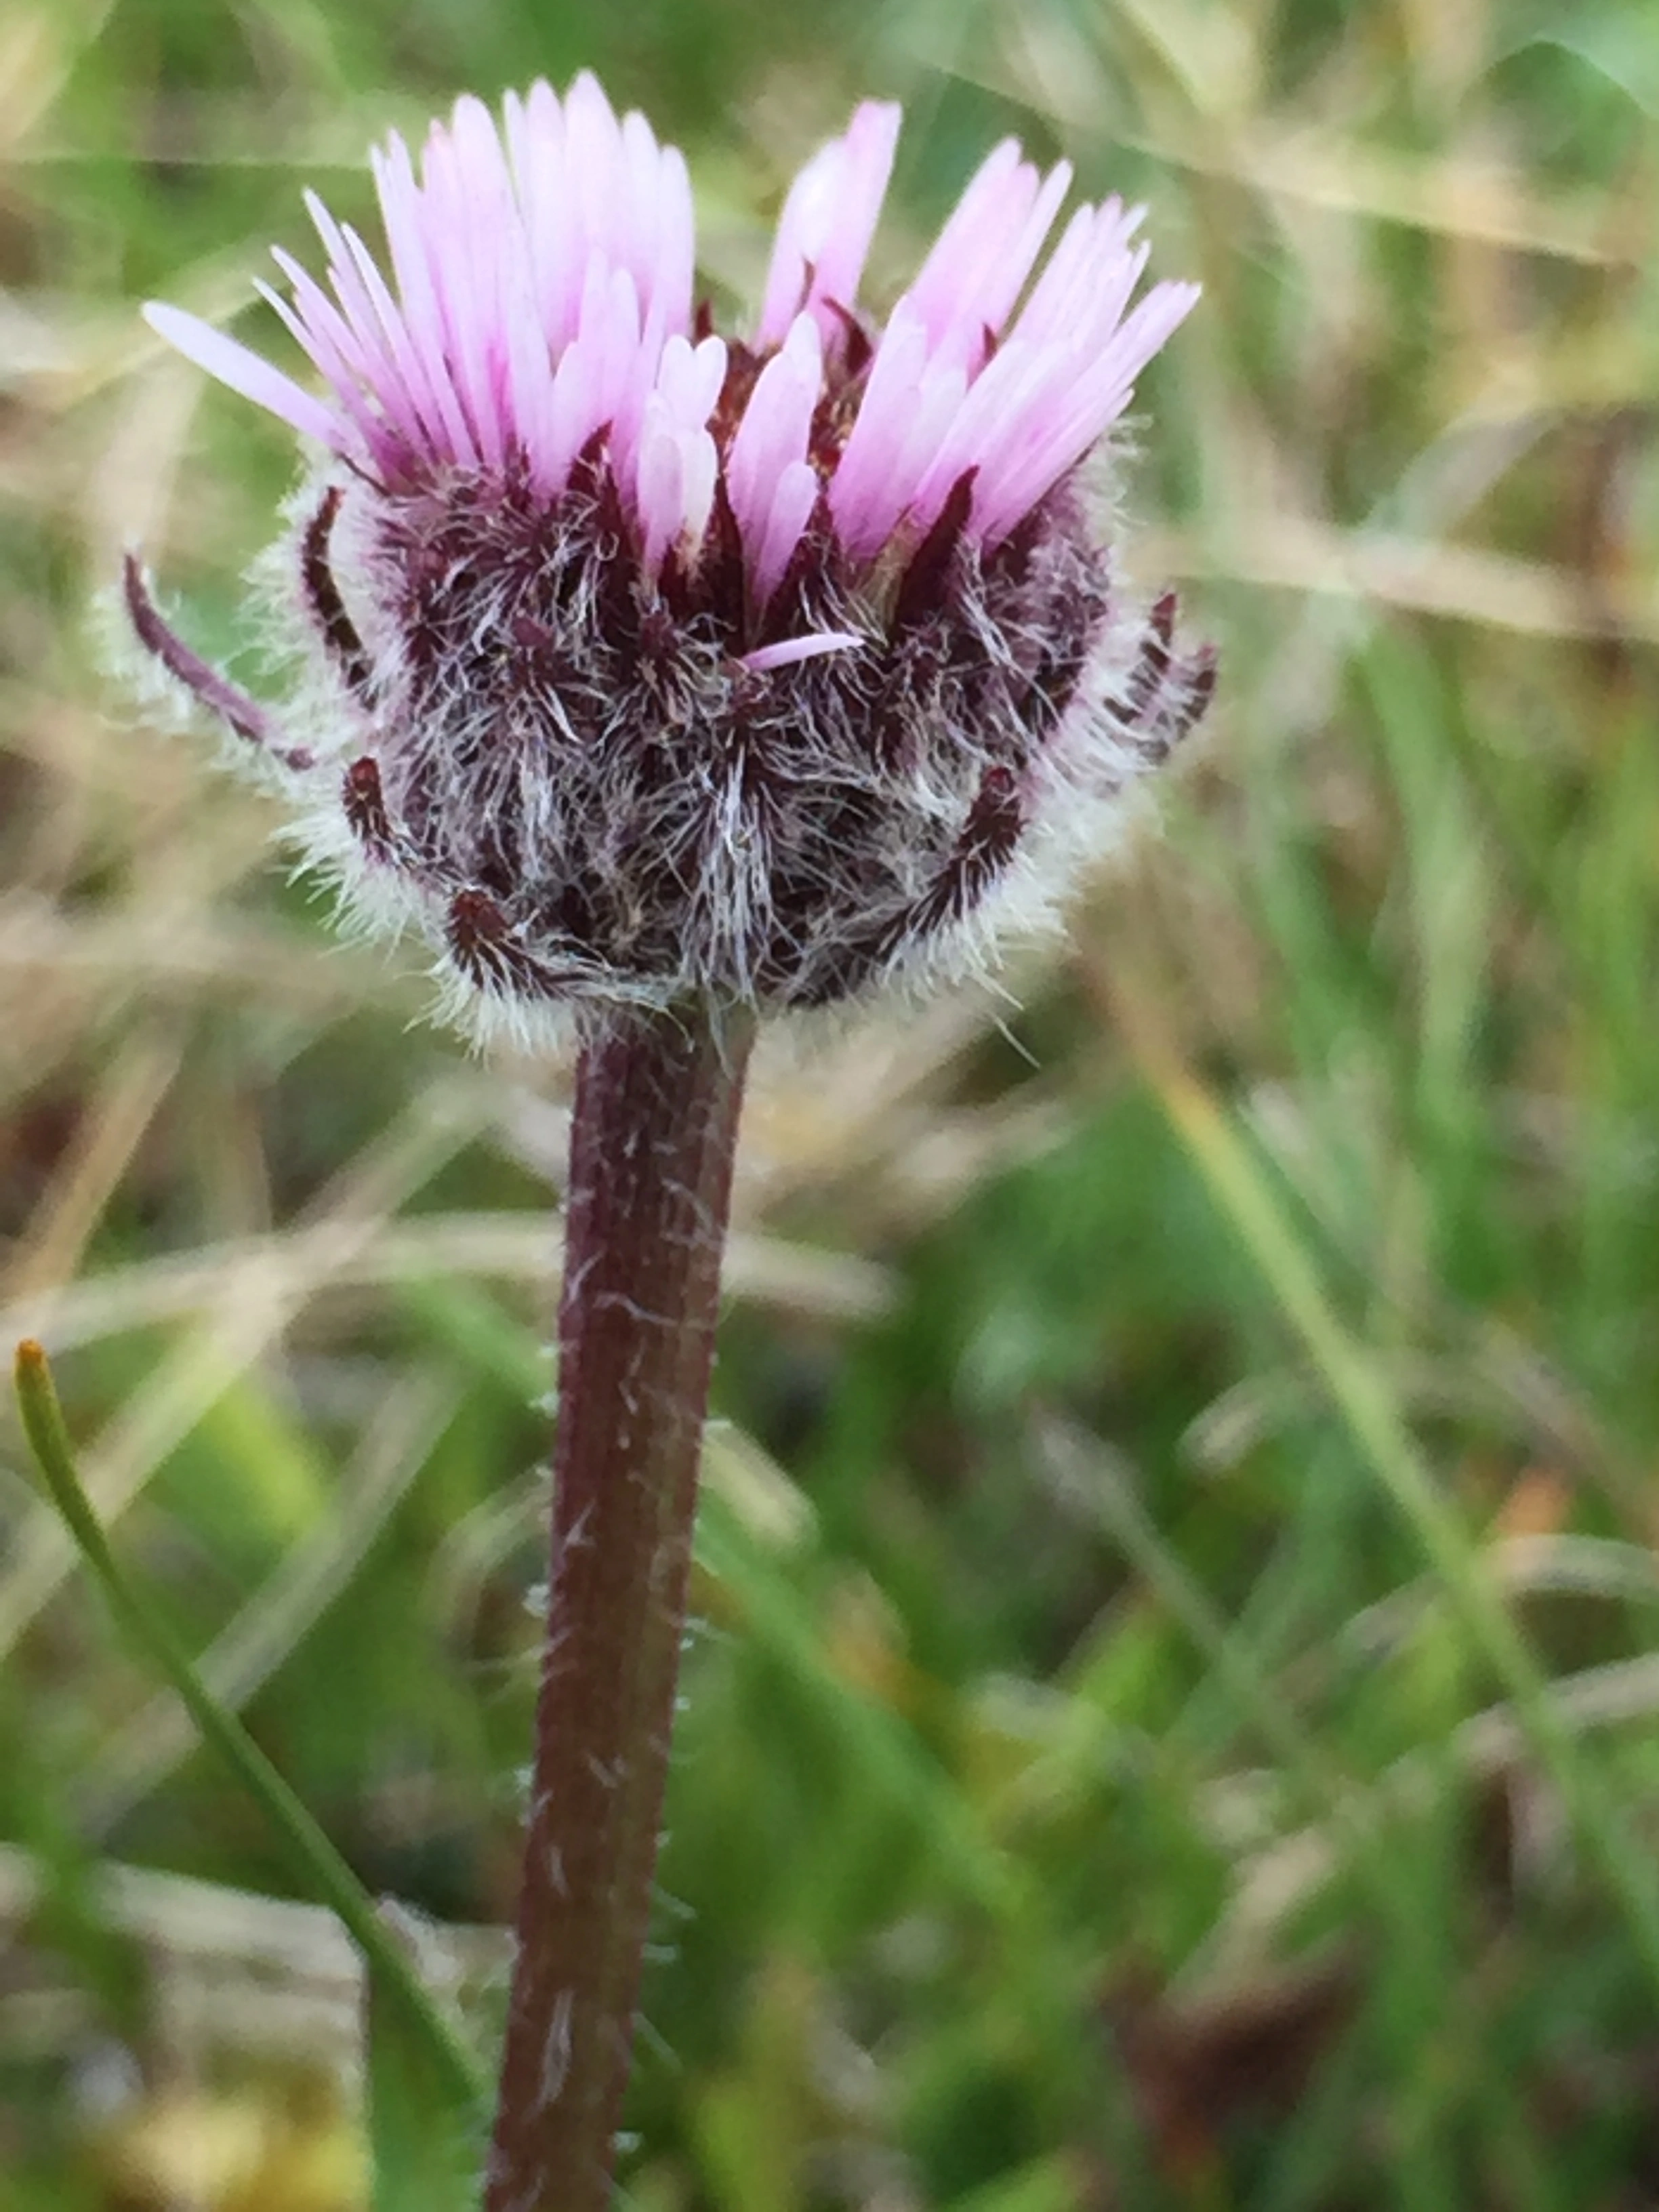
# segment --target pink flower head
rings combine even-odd
[[[1009,141],[993,151],[883,325],[858,296],[895,154],[899,110],[872,102],[801,171],[786,199],[753,338],[722,340],[694,304],[694,218],[684,160],[582,75],[561,101],[544,83],[505,102],[501,125],[471,98],[431,130],[418,167],[396,136],[372,158],[387,249],[383,262],[309,194],[327,281],[277,252],[290,296],[259,288],[323,380],[320,394],[182,310],[152,305],[148,319],[179,351],[324,449],[321,478],[295,538],[295,599],[325,670],[325,725],[298,744],[173,636],[130,564],[128,597],[142,641],[185,685],[322,800],[307,823],[312,846],[361,901],[423,926],[454,978],[511,1012],[566,999],[823,1000],[961,943],[993,890],[1019,890],[1043,854],[1074,849],[1078,795],[1110,796],[1197,719],[1213,679],[1211,659],[1175,655],[1170,601],[1139,617],[1119,607],[1079,471],[1129,402],[1139,372],[1190,309],[1197,288],[1165,282],[1133,302],[1148,252],[1118,201],[1078,208],[1042,261],[1071,179],[1063,162],[1043,178]]]

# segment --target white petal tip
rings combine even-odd
[[[341,425],[329,408],[259,356],[195,315],[164,302],[150,301],[143,306],[143,320],[164,342],[218,381],[282,419],[301,434],[337,449],[341,442]]]
[[[834,652],[859,647],[866,641],[855,633],[824,631],[783,641],[756,649],[740,657],[740,665],[751,672],[764,672]]]

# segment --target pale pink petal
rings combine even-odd
[[[896,104],[866,102],[857,109],[845,135],[824,146],[797,175],[781,213],[755,343],[763,349],[779,344],[802,307],[812,312],[826,342],[838,339],[842,328],[831,303],[851,310],[889,180],[902,113]]]
[[[605,289],[605,307],[599,327],[601,344],[599,373],[605,404],[603,418],[609,425],[611,451],[619,475],[628,474],[637,441],[639,426],[652,380],[641,327],[640,302],[632,274],[625,269],[614,269]]]
[[[917,480],[909,498],[914,524],[924,531],[936,517],[957,480],[968,469],[981,470],[1004,441],[1018,434],[1022,424],[1043,404],[1056,384],[1065,386],[1067,366],[1060,357],[1026,347],[1017,336],[999,352],[964,394],[935,451]]]
[[[714,441],[705,431],[685,431],[674,425],[658,394],[648,400],[640,441],[636,500],[642,534],[642,567],[648,576],[655,577],[670,547],[681,544],[690,552],[701,542],[711,511],[718,464]]]
[[[854,560],[868,557],[881,543],[903,504],[890,505],[894,465],[914,415],[927,362],[927,335],[918,319],[898,308],[879,341],[857,415],[829,488],[831,514],[840,542]]]
[[[728,354],[724,341],[712,335],[693,348],[684,336],[677,333],[665,343],[656,372],[656,388],[676,422],[686,428],[700,428],[708,422],[724,383]]]
[[[665,334],[682,335],[690,325],[695,272],[695,221],[690,181],[684,158],[677,148],[663,148],[659,157],[656,198],[653,216],[657,232],[656,247],[648,275],[653,310]]]
[[[422,154],[418,206],[422,246],[429,272],[430,298],[438,335],[438,351],[448,383],[467,428],[469,446],[487,465],[500,457],[493,437],[488,376],[474,301],[475,270],[453,202],[452,179],[453,155],[448,134],[434,124]]]
[[[1148,246],[1128,247],[1124,229],[1103,225],[1093,209],[1081,209],[1050,264],[1035,287],[1017,322],[1018,332],[1034,343],[1085,350],[1103,341],[1117,326],[1147,263]]]
[[[805,460],[788,463],[773,483],[757,552],[750,550],[749,568],[753,599],[757,609],[763,609],[781,581],[815,507],[820,488],[817,473]]]
[[[739,656],[742,666],[760,673],[794,664],[834,652],[862,647],[866,641],[860,635],[850,632],[827,630],[810,634],[768,645]]]
[[[567,181],[565,117],[546,82],[538,81],[523,106],[509,101],[507,111],[508,139],[518,194],[530,243],[538,304],[550,350],[556,354],[573,337],[586,249]]]
[[[894,459],[887,496],[895,523],[905,517],[924,527],[934,518],[932,511],[919,519],[915,513],[921,483],[937,460],[942,445],[967,403],[969,391],[965,371],[953,362],[941,366],[930,366],[920,386],[915,410],[902,426],[902,433]],[[937,504],[942,505],[955,475],[941,489]]]
[[[465,465],[477,459],[477,449],[450,371],[441,312],[422,226],[422,199],[406,145],[393,133],[383,152],[373,153],[371,159],[404,323],[434,401],[441,413],[448,457]]]
[[[901,525],[913,537],[931,526],[955,484],[971,469],[975,485],[968,527],[994,543],[1085,455],[1129,402],[1134,377],[1191,306],[1192,289],[1162,286],[1122,319],[1146,265],[1146,248],[1130,244],[1145,213],[1114,200],[1075,212],[1000,347],[984,359],[985,340],[1006,323],[1055,217],[1069,173],[1063,165],[1041,184],[1009,141],[982,166],[879,342],[858,415],[830,486],[830,508],[841,544],[854,560],[869,560]]]
[[[965,361],[985,319],[981,303],[999,283],[1003,260],[1026,225],[1038,198],[1037,171],[1022,161],[1018,143],[1012,139],[1000,143],[969,184],[902,304],[923,323],[936,349],[949,341]]]
[[[1164,283],[1149,292],[1101,349],[1090,370],[1088,382],[1104,382],[1121,386],[1126,404],[1134,380],[1188,314],[1200,295],[1202,288],[1191,283]]]
[[[854,559],[872,558],[912,507],[919,484],[933,463],[969,392],[966,371],[957,363],[932,364],[925,359],[926,339],[918,324],[896,319],[884,340],[883,354],[893,342],[891,367],[878,355],[859,416],[830,488],[831,512],[842,544]]]
[[[987,441],[975,477],[971,522],[984,541],[994,544],[1003,532],[999,526],[1006,510],[1027,514],[1062,472],[1078,463],[1121,410],[1127,392],[1121,385],[1089,384],[1062,357],[1037,357],[1022,391],[1013,396],[1008,416],[998,436]]]
[[[643,116],[631,111],[622,121],[620,135],[621,176],[624,212],[617,259],[632,273],[641,298],[642,325],[663,336],[684,329],[690,316],[694,254],[692,212],[689,179],[682,157],[673,149],[661,149]]]
[[[552,409],[554,377],[534,301],[527,262],[521,257],[511,261],[504,273],[503,309],[505,354],[504,412],[538,489],[549,495],[562,487],[556,482]]]
[[[807,301],[826,337],[841,335],[840,319],[827,312],[832,304],[850,311],[856,304],[858,290],[890,177],[902,120],[902,108],[896,103],[866,102],[855,111],[845,137],[846,158],[836,204],[815,252],[809,253],[814,273]]]
[[[1055,410],[1053,419],[1031,425],[1035,434],[1004,484],[987,500],[981,523],[988,542],[996,543],[1094,446],[1132,399],[1134,379],[1188,313],[1200,295],[1199,286],[1168,283],[1155,289],[1134,311],[1091,377],[1079,380],[1066,404]]]
[[[289,283],[294,296],[295,328],[325,372],[334,378],[344,374],[372,390],[375,367],[374,353],[308,272],[282,248],[272,248],[271,258]]]
[[[701,544],[712,512],[719,471],[719,459],[714,439],[705,429],[682,434],[681,446],[684,491],[682,541],[693,550]]]
[[[641,564],[647,576],[655,577],[669,547],[678,536],[684,507],[684,473],[679,441],[654,395],[641,435],[635,496],[641,532]]]
[[[317,320],[307,320],[272,289],[257,279],[253,289],[265,301],[297,343],[307,353],[332,386],[340,416],[355,427],[362,441],[380,462],[396,448],[364,392],[362,368],[355,341],[325,296],[316,292]]]
[[[637,111],[629,111],[620,120],[619,140],[623,201],[621,259],[640,279],[643,264],[653,259],[659,152],[655,136],[645,118]]]
[[[142,309],[145,321],[168,344],[222,384],[284,421],[299,432],[340,452],[347,443],[343,425],[330,409],[257,354],[195,316],[166,303],[149,302]]]
[[[623,175],[621,134],[616,116],[598,82],[590,72],[583,71],[574,82],[564,100],[566,131],[566,182],[576,210],[585,252],[600,252],[607,262],[626,265],[627,203]],[[571,210],[562,210],[560,220],[571,220]]]
[[[409,390],[370,301],[362,285],[342,233],[314,192],[306,191],[303,202],[328,255],[330,276],[342,315],[359,345],[366,374],[391,422],[412,439],[418,435],[418,422]]]
[[[1000,334],[1042,249],[1073,179],[1071,162],[1061,160],[1043,180],[1030,212],[1000,272],[983,303],[986,320],[992,331]]]
[[[810,273],[811,234],[824,226],[823,203],[831,200],[842,168],[843,142],[836,141],[820,149],[796,176],[781,214],[756,334],[757,348],[766,349],[780,344],[804,302]]]
[[[926,269],[915,289],[923,295],[922,317],[931,324],[935,358],[960,361],[973,374],[984,362],[989,342],[999,336],[1032,267],[1070,184],[1070,164],[1061,163],[1040,185],[1036,169],[1022,164],[991,202],[980,225],[963,233],[952,263],[939,271],[941,297],[936,305],[929,302]]]
[[[586,338],[579,338],[565,349],[554,376],[546,447],[546,463],[550,483],[556,489],[562,489],[573,463],[603,422],[601,386],[595,366],[593,345]]]
[[[429,132],[418,173],[396,136],[372,156],[392,282],[357,235],[306,196],[327,260],[326,286],[280,252],[292,303],[259,288],[331,389],[319,399],[219,331],[167,307],[149,311],[154,327],[208,371],[301,430],[394,479],[421,465],[503,471],[522,460],[544,498],[562,492],[576,456],[601,433],[651,574],[674,547],[701,544],[722,466],[757,608],[775,591],[822,495],[843,553],[859,565],[926,532],[964,475],[973,476],[969,532],[994,544],[1111,428],[1146,363],[1191,307],[1195,288],[1164,283],[1132,307],[1148,255],[1133,240],[1145,212],[1113,200],[1077,210],[1040,266],[1071,177],[1064,162],[1042,177],[1007,140],[981,166],[877,342],[852,425],[832,465],[807,453],[828,357],[836,368],[894,158],[900,111],[869,102],[799,173],[782,209],[756,340],[766,359],[721,461],[709,431],[729,368],[720,339],[690,343],[694,222],[685,162],[635,112],[619,118],[591,74],[582,74],[562,102],[544,82],[504,100],[499,121],[471,97]]]
[[[499,386],[492,343],[497,319],[494,308],[495,241],[503,220],[504,168],[488,113],[476,100],[458,101],[452,132],[434,125],[423,153],[422,171],[434,269],[442,268],[445,281],[436,289],[456,386],[484,465],[497,468],[505,458],[508,441],[499,404]]]
[[[359,240],[339,228],[313,194],[306,194],[306,206],[329,254],[329,271],[341,313],[337,319],[321,290],[298,265],[285,256],[276,257],[294,286],[302,316],[313,332],[326,331],[337,359],[348,363],[363,391],[373,395],[375,413],[394,441],[410,453],[443,453],[442,418],[432,404],[426,374],[410,343],[404,324]]]
[[[787,467],[805,457],[812,416],[822,385],[821,348],[817,326],[809,314],[798,316],[783,346],[762,369],[726,457],[726,475],[728,495],[751,562],[761,558],[775,486]]]
[[[420,422],[421,442],[435,459],[458,459],[453,445],[444,402],[447,383],[436,390],[407,324],[364,243],[348,225],[342,233],[368,302],[398,364],[412,408]]]

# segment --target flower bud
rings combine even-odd
[[[823,1006],[899,977],[971,969],[1006,928],[1042,919],[1108,836],[1124,787],[1165,757],[1205,708],[1213,656],[1176,650],[1172,596],[1144,611],[1121,599],[1101,532],[1095,453],[1131,398],[1134,378],[1193,305],[1196,287],[1163,283],[1131,305],[1146,260],[1137,210],[1081,206],[1042,260],[1070,181],[1065,163],[1042,178],[1010,141],[990,155],[884,325],[860,309],[858,289],[894,156],[898,110],[871,103],[802,170],[786,201],[754,335],[725,341],[693,306],[693,218],[684,161],[582,76],[561,102],[544,83],[506,103],[501,126],[472,99],[431,131],[418,169],[396,137],[374,158],[389,267],[308,198],[329,266],[327,289],[279,252],[290,296],[264,294],[324,379],[322,397],[179,309],[147,311],[160,334],[222,381],[287,421],[324,456],[296,506],[283,574],[317,675],[284,709],[247,700],[171,632],[130,562],[127,600],[141,642],[186,689],[273,764],[292,795],[303,847],[366,918],[425,934],[462,1020],[533,1033],[544,1010],[585,1004]]]

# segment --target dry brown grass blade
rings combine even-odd
[[[64,1351],[106,1337],[276,1297],[295,1310],[324,1295],[435,1279],[494,1279],[532,1286],[543,1304],[557,1286],[559,1258],[557,1224],[548,1215],[528,1210],[362,1221],[345,1236],[337,1219],[234,1241],[94,1275],[0,1311],[0,1336],[33,1334]],[[878,1264],[769,1237],[739,1233],[732,1241],[726,1274],[728,1293],[746,1301],[822,1317],[866,1321],[888,1310],[893,1296],[890,1278]]]
[[[1369,530],[1352,531],[1280,513],[1230,517],[1226,541],[1204,540],[1185,532],[1147,533],[1139,551],[1146,569],[1179,580],[1212,579],[1436,616],[1532,635],[1576,639],[1626,638],[1659,642],[1659,595],[1643,580],[1619,589],[1562,568],[1472,548]]]
[[[242,1273],[234,1298],[222,1298],[207,1316],[162,1358],[83,1455],[84,1478],[94,1510],[105,1527],[112,1526],[146,1486],[157,1468],[236,1378],[272,1349],[319,1285],[374,1237],[380,1222],[477,1132],[453,1112],[436,1114],[428,1101],[420,1103],[386,1136],[352,1163],[325,1195],[304,1271],[270,1264]],[[76,1554],[56,1514],[42,1504],[24,1521],[0,1582],[0,1656],[9,1651],[73,1573]]]
[[[197,1672],[212,1696],[225,1709],[240,1711],[343,1590],[420,1470],[461,1399],[461,1386],[447,1377],[416,1373],[390,1388],[340,1478],[332,1510],[325,1524],[295,1547],[199,1658]],[[198,1741],[196,1729],[178,1698],[163,1692],[131,1718],[95,1759],[75,1796],[81,1832],[100,1836],[164,1782]]]
[[[1139,84],[1147,121],[1114,128],[1113,143],[1177,171],[1238,185],[1289,208],[1414,228],[1433,235],[1593,266],[1628,263],[1638,248],[1620,202],[1584,190],[1541,191],[1517,167],[1455,148],[1449,153],[1408,153],[1378,145],[1309,111],[1263,113],[1244,10],[1208,9],[1184,38],[1173,37],[1169,10],[1120,2],[1114,13],[1138,15],[1159,65],[1141,74]],[[964,64],[957,55],[935,57],[942,67],[986,90],[1026,105],[1087,141],[1099,137],[1104,118],[1121,118],[1121,88],[1101,46],[1061,9],[1012,12],[999,48]]]
[[[1344,1869],[1348,1856],[1341,1837],[1326,1826],[1292,1830],[1240,1860],[1233,1898],[1192,1966],[1195,1978],[1224,1983],[1277,1953],[1286,1929]],[[1447,1788],[1446,1761],[1449,1759],[1461,1776],[1492,1778],[1504,1775],[1525,1755],[1525,1740],[1510,1705],[1502,1703],[1469,1718],[1439,1745],[1419,1748],[1400,1759],[1354,1800],[1355,1820],[1361,1826],[1380,1826],[1403,1809],[1421,1809]],[[1634,1722],[1651,1722],[1659,1712],[1659,1655],[1650,1654],[1592,1667],[1553,1680],[1551,1704],[1558,1723],[1575,1736]]]
[[[172,1086],[184,1054],[181,1037],[144,1030],[126,1041],[89,1099],[69,1152],[21,1238],[12,1264],[2,1279],[8,1299],[22,1302],[73,1277],[87,1245],[137,1146]]]
[[[361,2075],[363,1972],[361,1957],[340,1922],[328,1909],[145,1869],[105,1862],[93,1879],[93,1905],[113,1930],[140,1945],[155,1974],[161,2033],[178,2060],[182,2041],[200,2057],[216,2044],[273,2055],[310,2056],[348,2083]],[[499,1972],[505,1960],[505,1937],[497,1929],[423,1925],[426,1950],[443,1954],[453,1977],[480,1984]],[[29,1851],[0,1843],[0,1930],[17,1931],[40,1907],[46,1888],[40,1868]]]

